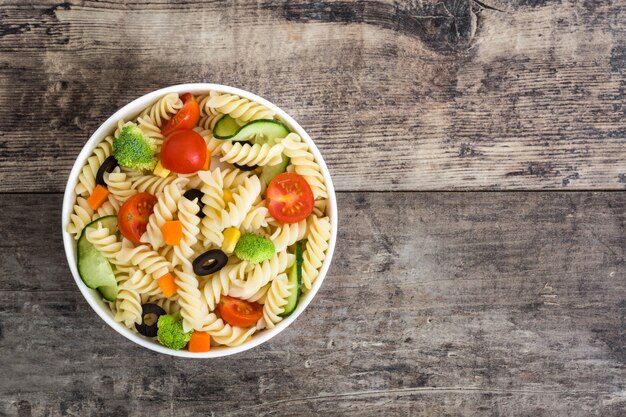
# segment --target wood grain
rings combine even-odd
[[[0,249],[0,367],[0,415],[163,416],[196,415],[233,416],[267,415],[396,416],[621,416],[626,405],[624,382],[626,375],[626,277],[624,267],[626,240],[625,193],[343,193],[339,195],[340,228],[335,260],[318,296],[293,326],[265,345],[227,359],[192,361],[159,356],[134,345],[103,324],[82,298],[67,269],[59,232],[61,195],[22,194],[0,199],[0,229],[4,233]],[[49,215],[46,221],[35,219],[27,206]]]
[[[136,97],[163,86],[185,82],[208,81],[238,86],[267,97],[294,116],[316,141],[328,163],[338,190],[623,189],[626,179],[624,138],[626,39],[626,6],[624,2],[534,1],[358,1],[173,2],[3,1],[0,10],[0,191],[61,192],[72,164],[87,138],[113,111]]]

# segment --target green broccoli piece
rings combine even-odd
[[[138,171],[153,170],[158,160],[155,157],[156,149],[156,145],[153,139],[144,134],[140,128],[136,124],[129,123],[124,126],[118,137],[114,139],[112,144],[113,154],[119,165],[128,168]]]
[[[157,325],[158,329],[157,334],[157,338],[161,344],[172,349],[179,350],[185,347],[191,338],[192,331],[185,333],[183,329],[182,321],[177,317],[170,315],[161,315],[158,320]]]
[[[239,259],[253,263],[259,263],[265,260],[271,259],[275,253],[275,246],[272,241],[259,235],[252,233],[242,235],[235,247],[234,253]]]

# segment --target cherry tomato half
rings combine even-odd
[[[298,174],[289,172],[285,172],[274,177],[268,185],[266,198],[269,211],[272,216],[281,223],[295,223],[304,219],[310,215],[314,207],[314,197],[311,189],[305,178]]]
[[[141,243],[140,239],[147,227],[149,216],[153,213],[153,209],[158,199],[153,195],[147,192],[143,192],[134,195],[127,199],[121,207],[118,214],[118,227],[123,236],[134,243]]]
[[[165,137],[177,130],[186,129],[191,129],[196,126],[200,118],[200,112],[198,103],[195,98],[191,93],[185,93],[180,96],[184,106],[169,120],[161,127],[161,132]]]
[[[177,130],[169,135],[164,141],[160,153],[160,159],[163,166],[171,171],[182,174],[190,174],[202,169],[205,163],[207,156],[207,149],[205,141],[199,134],[192,130]]]
[[[263,305],[256,302],[251,302],[228,296],[222,296],[217,307],[223,320],[232,326],[245,327],[251,327],[263,316]]]

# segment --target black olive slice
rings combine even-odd
[[[258,169],[258,165],[252,165],[254,166],[246,165],[242,165],[235,163],[234,162],[234,166],[242,171],[251,171],[256,169],[257,167]],[[240,141],[239,143],[243,144],[247,144],[251,146],[255,145],[250,141]]]
[[[118,166],[118,162],[112,154],[104,160],[97,172],[96,177],[96,184],[106,186],[104,179],[104,173],[107,172],[109,173],[113,171],[114,168]]]
[[[205,217],[205,213],[203,211],[204,203],[202,203],[202,198],[204,194],[201,190],[197,189],[190,189],[183,194],[184,197],[191,201],[192,201],[197,198],[198,200],[198,204],[200,208],[199,212],[197,214],[198,217],[201,218]]]
[[[228,257],[222,250],[216,249],[212,249],[198,256],[192,263],[194,272],[196,275],[201,276],[208,275],[219,271],[228,263]]]
[[[137,331],[141,334],[148,337],[156,337],[158,329],[157,325],[158,319],[161,315],[167,314],[165,310],[159,306],[155,304],[150,303],[142,304],[142,324],[135,324]],[[153,314],[157,317],[154,323],[150,325],[146,324],[145,321],[146,316],[152,314]]]
[[[241,165],[236,163],[232,164],[237,168],[242,171],[252,171],[258,168],[258,165],[248,166],[250,165]]]

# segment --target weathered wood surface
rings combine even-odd
[[[273,415],[392,416],[622,416],[626,403],[626,277],[624,267],[626,240],[626,193],[341,193],[339,199],[341,226],[335,260],[319,294],[304,314],[278,337],[260,347],[232,357],[215,360],[193,361],[160,356],[132,344],[102,323],[80,295],[66,266],[59,235],[61,195],[19,195],[0,199],[0,229],[4,233],[0,247],[0,415],[161,416],[200,415],[231,416]],[[43,221],[33,211],[47,214]]]
[[[2,0],[0,4],[0,191],[62,191],[72,163],[88,136],[118,107],[151,90],[176,83],[206,81],[238,86],[266,97],[293,115],[318,143],[330,167],[338,190],[566,189],[623,189],[626,178],[624,138],[626,39],[626,4],[622,1],[481,1],[332,1],[274,0],[262,2],[190,1],[123,2]]]

